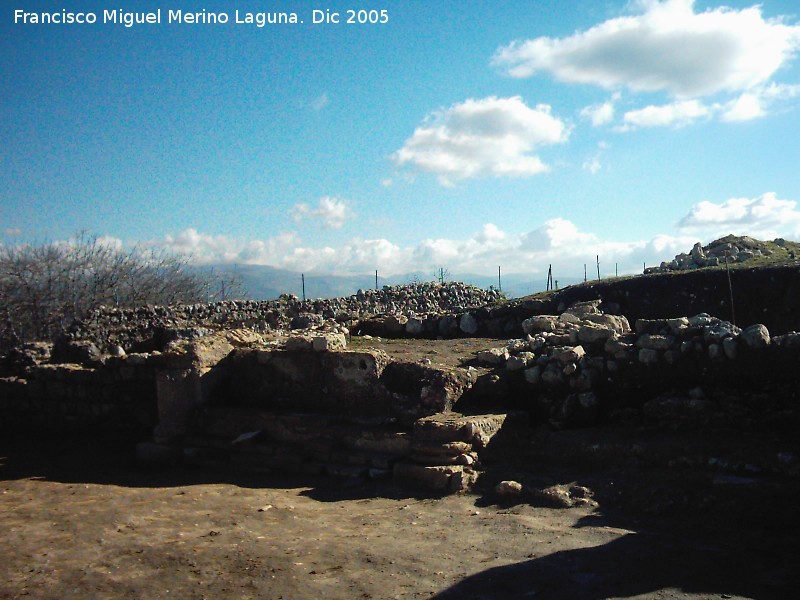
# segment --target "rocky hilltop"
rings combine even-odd
[[[660,266],[647,268],[644,272],[646,274],[688,270],[738,263],[746,263],[757,258],[787,258],[792,260],[796,258],[797,245],[782,238],[778,238],[771,242],[760,241],[748,236],[740,236],[728,235],[704,246],[699,242],[695,243],[690,252],[677,254],[673,260],[661,262]]]

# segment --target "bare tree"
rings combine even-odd
[[[169,305],[207,301],[209,290],[220,290],[213,294],[214,299],[227,299],[244,296],[244,288],[235,274],[216,279],[212,272],[206,274],[188,266],[189,258],[172,255],[161,250],[137,248],[127,251],[102,243],[96,236],[81,233],[65,243],[51,243],[39,245],[0,245],[0,341],[51,339],[76,319],[80,319],[97,306],[106,305],[127,308],[146,304]]]

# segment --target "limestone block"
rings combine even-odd
[[[312,338],[312,347],[315,352],[344,350],[347,347],[347,341],[345,335],[337,332],[335,333],[326,333]]]
[[[582,325],[578,331],[578,341],[582,344],[590,344],[602,342],[617,336],[616,330],[607,327],[591,323],[587,323]]]
[[[744,329],[741,334],[740,338],[750,349],[760,349],[764,348],[770,344],[770,337],[768,329],[762,324],[754,324]]]
[[[425,466],[404,462],[400,462],[394,466],[394,478],[399,484],[445,493],[456,493],[468,490],[476,481],[478,474],[471,467],[462,465],[432,466]]]
[[[494,489],[495,494],[503,498],[515,498],[521,496],[524,487],[518,482],[511,480],[505,480],[497,484]]]
[[[662,350],[666,350],[670,349],[675,339],[670,336],[652,334],[642,334],[636,341],[635,346],[641,349]]]
[[[409,335],[414,336],[422,334],[424,331],[424,322],[421,318],[417,317],[409,317],[405,327],[406,333]]]
[[[469,313],[464,313],[461,317],[459,321],[459,327],[462,332],[468,335],[473,335],[477,333],[479,328],[479,324],[477,319],[473,315]]]
[[[575,363],[581,360],[586,354],[584,348],[580,345],[574,347],[565,349],[559,352],[556,356],[557,360],[563,365],[566,365],[570,363]]]
[[[558,320],[558,316],[546,315],[539,315],[524,320],[522,323],[523,332],[527,334],[533,334],[537,332],[553,332],[557,328]]]
[[[292,352],[305,351],[309,351],[313,349],[313,338],[306,335],[295,335],[287,338],[285,345],[286,350]]]
[[[479,351],[477,354],[477,359],[479,363],[490,365],[500,365],[505,363],[509,357],[509,353],[507,348],[491,348],[491,349]]]
[[[658,363],[660,356],[659,351],[655,349],[647,348],[643,348],[639,350],[638,359],[642,364],[654,364]]]
[[[586,321],[601,325],[614,330],[620,334],[625,334],[630,332],[631,330],[630,324],[625,316],[621,316],[604,314],[590,314],[584,319]]]

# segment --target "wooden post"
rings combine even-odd
[[[305,283],[304,274],[301,273],[302,293],[302,297],[304,302],[306,299],[305,287]]]
[[[585,262],[584,265],[584,282],[587,282],[587,266]]]
[[[501,268],[502,267],[498,266],[498,291],[502,292],[501,277]]]
[[[376,270],[375,273],[375,288],[377,291],[379,287],[378,280],[378,270]]]
[[[597,269],[597,278],[599,282],[600,280],[600,276],[599,259],[599,255],[596,255]]]
[[[618,263],[615,263],[615,277],[618,277]]]
[[[731,308],[731,322],[734,326],[736,324],[735,315],[734,304],[734,300],[731,280],[728,259],[730,254],[726,251],[725,256],[725,261],[727,277],[729,289]]]

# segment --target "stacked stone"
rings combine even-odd
[[[789,347],[800,347],[800,334],[792,333],[772,339],[765,325],[756,324],[742,330],[729,322],[705,314],[671,319],[637,320],[633,331],[624,316],[606,315],[599,310],[600,300],[575,304],[560,315],[539,315],[525,320],[521,326],[527,335],[522,339],[509,340],[505,346],[482,351],[477,354],[478,361],[486,366],[504,367],[506,371],[523,373],[526,382],[539,391],[539,401],[548,406],[551,421],[556,424],[582,425],[596,421],[600,412],[599,387],[618,371],[629,368],[647,367],[659,364],[674,365],[682,360],[707,360],[711,362],[737,360],[742,349],[759,351],[773,344]]]
[[[645,274],[694,269],[705,267],[715,267],[727,263],[744,263],[756,257],[769,256],[773,254],[772,250],[765,244],[747,236],[738,237],[730,235],[714,241],[704,247],[698,241],[689,253],[680,253],[671,261],[661,263],[659,267],[652,267],[645,269]],[[779,242],[784,240],[774,240],[779,246]]]
[[[291,294],[286,294],[274,301],[254,301],[240,300],[166,307],[160,306],[145,306],[134,309],[98,308],[81,321],[71,326],[67,335],[72,339],[92,341],[104,348],[117,345],[127,349],[147,343],[155,338],[162,338],[160,346],[173,339],[189,339],[203,335],[210,329],[246,328],[262,332],[278,329],[299,329],[334,321],[352,328],[361,320],[376,315],[396,315],[407,320],[409,316],[462,312],[496,303],[504,297],[495,289],[486,290],[458,282],[443,283],[423,283],[384,287],[379,290],[361,290],[349,297],[328,299],[302,300]]]
[[[409,458],[394,465],[394,477],[399,483],[444,493],[454,493],[467,490],[474,484],[478,476],[479,453],[486,449],[494,435],[500,430],[508,415],[488,415],[464,416],[457,413],[439,413],[416,421],[413,425]]]

